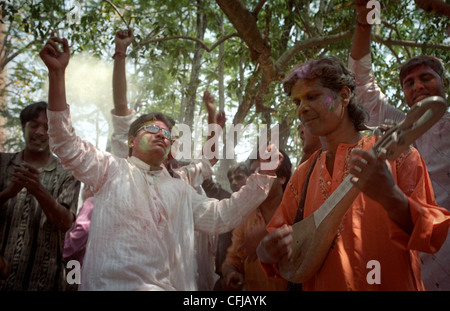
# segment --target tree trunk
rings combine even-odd
[[[192,66],[190,80],[186,94],[187,98],[184,119],[184,124],[188,125],[191,129],[191,131],[195,130],[192,128],[193,124],[194,114],[196,103],[196,96],[197,90],[199,83],[199,78],[203,53],[203,50],[200,44],[197,42],[195,46],[194,56]],[[203,41],[205,31],[206,31],[207,18],[201,9],[202,5],[202,0],[197,0],[197,23],[196,30],[197,34],[196,38],[201,41]]]
[[[234,161],[227,159],[225,159],[225,154],[227,145],[226,134],[226,125],[222,133],[222,154],[224,158],[219,161],[218,168],[216,174],[216,181],[220,183],[224,188],[228,189],[229,182],[227,178],[227,173],[230,167],[233,165]],[[225,77],[224,70],[224,66],[225,48],[224,43],[219,44],[218,67],[218,80],[219,102],[219,111],[225,111],[225,90],[224,81]],[[219,14],[218,18],[217,18],[220,37],[224,36],[223,14]]]

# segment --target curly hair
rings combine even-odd
[[[283,86],[286,93],[291,96],[292,87],[293,87],[297,80],[302,79],[312,80],[313,79],[318,79],[323,87],[328,88],[337,94],[341,91],[344,86],[348,87],[351,92],[348,108],[349,115],[355,127],[358,131],[368,129],[365,125],[368,115],[364,108],[357,104],[356,100],[355,89],[356,86],[354,73],[349,70],[339,58],[332,56],[328,56],[315,60],[311,60],[305,63],[296,66],[291,70],[283,81]]]

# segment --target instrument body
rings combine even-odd
[[[353,176],[349,174],[318,210],[304,219],[292,225],[293,231],[292,260],[278,263],[279,269],[283,277],[287,280],[294,283],[303,283],[315,275],[322,265],[334,240],[343,217],[360,192],[350,181]],[[438,96],[431,96],[415,104],[408,113],[405,119],[400,123],[387,130],[384,134],[375,144],[370,151],[377,157],[384,153],[386,160],[394,160],[404,151],[419,137],[433,126],[445,113],[447,106],[444,99]]]

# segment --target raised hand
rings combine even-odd
[[[224,111],[219,111],[217,115],[216,116],[216,123],[223,129],[225,125],[226,121],[226,116]]]
[[[355,3],[355,7],[358,14],[358,23],[361,25],[367,25],[368,23],[367,18],[369,14],[373,9],[370,5],[368,9],[367,6],[368,2],[369,4],[369,0],[356,0]]]
[[[64,72],[69,62],[70,56],[70,51],[67,39],[55,37],[53,31],[51,36],[41,51],[40,56],[44,63],[47,67],[50,73],[55,71]],[[63,45],[62,46],[62,50],[60,49],[59,44]]]
[[[127,47],[132,43],[133,39],[133,33],[131,29],[127,29],[129,30],[125,30],[117,31],[115,38],[115,51],[117,52],[126,53]]]
[[[260,164],[260,168],[259,173],[269,175],[276,176],[277,171],[284,159],[283,155],[276,146],[275,144],[269,144],[266,150],[260,150],[260,156],[259,160]],[[275,155],[278,153],[277,158]]]
[[[215,114],[217,107],[215,100],[211,93],[210,93],[207,91],[205,91],[203,97],[203,101],[207,110],[208,114],[214,113]]]

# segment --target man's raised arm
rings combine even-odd
[[[52,111],[62,111],[66,109],[65,75],[65,71],[69,62],[70,56],[70,52],[67,39],[56,38],[53,33],[40,53],[40,56],[44,63],[47,67],[49,72],[49,90],[48,109]],[[62,43],[62,50],[58,45]]]
[[[131,114],[131,111],[128,106],[127,97],[127,91],[126,68],[125,69],[127,53],[126,55],[127,48],[133,40],[133,34],[131,29],[127,30],[121,31],[116,32],[115,41],[115,53],[113,57],[114,61],[113,74],[113,93],[114,109],[113,114],[120,116],[125,116]]]
[[[357,24],[354,35],[350,54],[353,59],[358,60],[369,53],[370,53],[370,47],[371,37],[372,25],[367,22],[367,16],[370,10],[366,8],[368,0],[357,0],[355,4],[358,15],[357,20]]]

